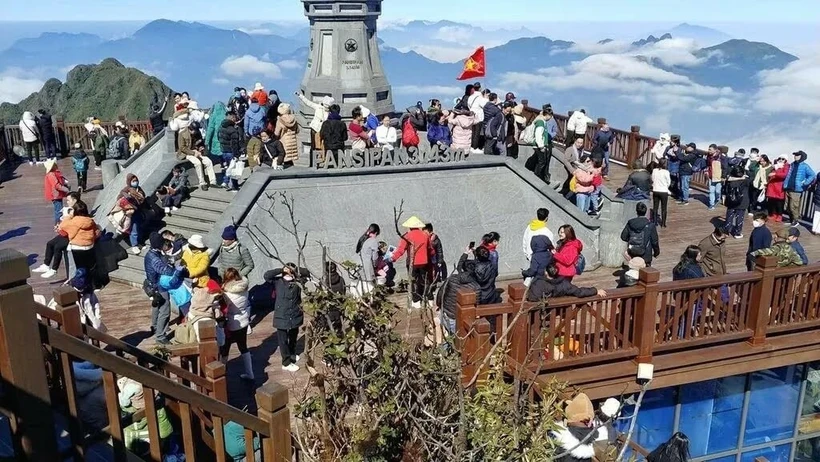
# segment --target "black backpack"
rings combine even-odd
[[[649,240],[646,236],[647,231],[651,223],[647,223],[643,229],[639,232],[630,231],[628,246],[628,252],[634,256],[641,256],[645,253]]]
[[[743,197],[743,182],[733,181],[727,183],[727,188],[725,205],[729,208],[733,208],[738,206],[741,204]]]

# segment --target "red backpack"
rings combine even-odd
[[[402,130],[402,143],[405,147],[414,146],[418,146],[420,142],[417,130],[413,126],[408,118],[404,123]]]

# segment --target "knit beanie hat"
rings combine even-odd
[[[237,238],[236,228],[234,226],[228,225],[230,226],[225,227],[222,233],[221,237],[223,240],[227,240],[232,241],[236,240]]]
[[[152,232],[149,236],[149,241],[151,249],[162,250],[165,239],[157,232]]]

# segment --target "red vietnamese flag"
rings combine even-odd
[[[483,46],[481,46],[465,61],[462,73],[456,80],[464,80],[482,77],[485,77],[486,69],[485,54],[485,50]]]

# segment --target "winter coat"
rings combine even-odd
[[[670,144],[665,151],[664,156],[668,161],[668,169],[671,175],[676,176],[679,174],[680,161],[678,156],[683,153],[683,149],[679,146],[675,146]]]
[[[205,287],[210,279],[208,272],[208,268],[210,264],[210,255],[205,251],[193,251],[190,249],[186,249],[183,253],[182,260],[188,270],[190,278],[193,279],[195,287]]]
[[[816,208],[820,209],[820,175],[819,173],[815,179],[813,186],[813,202]]]
[[[284,147],[280,140],[272,140],[262,144],[260,152],[260,164],[265,164],[271,166],[273,165],[273,161],[276,160],[278,166],[284,164],[285,152]]]
[[[594,172],[586,170],[582,168],[576,168],[573,174],[576,180],[576,186],[575,193],[590,194],[595,188],[593,184]]]
[[[771,247],[772,241],[772,234],[768,227],[764,225],[758,228],[754,228],[749,237],[749,243],[747,253],[748,255],[757,250],[763,249]]]
[[[792,248],[800,257],[803,265],[808,265],[808,257],[802,245],[799,241],[795,241],[789,243]]]
[[[274,133],[277,138],[281,141],[285,150],[285,162],[293,162],[299,159],[299,145],[297,137],[299,130],[296,118],[292,113],[279,115]]]
[[[314,132],[318,132],[322,131],[323,124],[329,117],[329,112],[327,107],[323,104],[312,101],[300,93],[298,95],[301,102],[312,109],[314,113],[313,117],[309,125]],[[335,150],[344,148],[326,148],[327,149],[331,149]]]
[[[547,278],[543,272],[532,279],[527,296],[527,300],[533,302],[539,302],[547,298],[565,297],[568,296],[582,298],[597,296],[597,289],[593,287],[578,287],[572,284],[568,279],[560,277],[553,279]]]
[[[44,196],[46,201],[61,200],[67,196],[69,190],[66,184],[67,182],[62,173],[59,170],[55,169],[46,174],[44,180]]]
[[[363,243],[361,248],[358,254],[358,258],[355,263],[362,265],[362,272],[361,277],[363,281],[371,282],[375,280],[375,269],[379,256],[379,240],[375,237],[368,237]]]
[[[682,151],[678,153],[679,167],[679,174],[685,176],[689,176],[694,174],[693,165],[698,158],[699,157],[696,151],[687,152],[686,150],[682,150]]]
[[[242,120],[244,119],[249,106],[249,102],[248,99],[237,95],[233,95],[229,100],[228,105],[228,111],[233,111],[236,115],[238,120]]]
[[[815,177],[815,173],[805,161],[806,157],[805,153],[800,155],[800,159],[790,164],[789,169],[784,182],[784,187],[786,191],[789,191],[801,193],[811,184]]]
[[[449,119],[449,123],[452,133],[452,139],[451,148],[456,150],[458,149],[467,150],[471,148],[472,138],[472,127],[475,123],[475,118],[471,115],[458,115],[452,114]]]
[[[370,141],[366,127],[354,121],[351,121],[348,126],[348,137],[351,141],[351,145],[352,149],[361,150],[367,149],[368,142]]]
[[[144,259],[144,272],[149,283],[155,287],[159,285],[159,280],[161,276],[169,276],[174,274],[174,269],[167,261],[159,249],[150,249],[147,253]]]
[[[532,252],[530,260],[530,265],[528,269],[522,271],[522,276],[526,278],[535,277],[544,274],[545,270],[551,263],[553,259],[551,251],[554,247],[551,241],[545,235],[537,235],[532,238],[531,243]]]
[[[475,260],[472,274],[473,274],[478,285],[478,291],[477,304],[482,305],[500,303],[502,300],[496,289],[496,280],[498,276],[497,268],[489,261],[483,262]],[[456,269],[461,273],[466,272],[467,253],[464,253],[460,258]]]
[[[219,132],[225,119],[227,110],[225,105],[221,102],[216,102],[212,108],[209,114],[208,126],[206,132],[204,141],[207,151],[212,155],[218,156],[222,154],[222,146],[219,140]]]
[[[659,167],[657,167],[651,172],[652,191],[658,193],[664,193],[669,194],[670,190],[669,188],[671,185],[671,178],[668,170],[663,169]]]
[[[713,182],[720,182],[728,173],[724,167],[726,164],[726,158],[721,154],[707,156],[707,177]],[[715,167],[720,167],[720,171],[715,171]]]
[[[228,153],[238,156],[241,152],[242,135],[235,123],[225,118],[222,123],[218,133],[218,140],[221,147],[221,151],[223,154]]]
[[[662,133],[659,138],[652,147],[651,151],[650,151],[654,159],[654,160],[658,161],[663,158],[668,147],[670,143],[670,135],[666,133]]]
[[[553,258],[557,267],[559,276],[568,277],[574,277],[577,273],[576,266],[579,256],[583,249],[583,242],[579,239],[576,239],[567,241],[558,246],[556,251],[553,255]]]
[[[132,153],[144,147],[146,142],[145,138],[137,132],[133,131],[130,135],[128,140],[128,144],[130,152]]]
[[[504,123],[505,117],[501,109],[497,106],[493,104],[487,104],[484,108],[484,116],[485,128],[484,133],[485,137],[501,141],[503,140],[504,130]]]
[[[779,169],[772,169],[773,176],[768,176],[768,183],[766,187],[766,197],[777,199],[785,199],[786,196],[784,188],[784,182],[789,170],[789,165],[787,164]]]
[[[645,217],[636,217],[629,220],[622,231],[620,237],[622,241],[629,243],[633,235],[644,233],[643,238],[645,247],[643,255],[635,255],[643,258],[647,266],[651,265],[652,259],[660,254],[659,241],[656,227]]]
[[[323,140],[325,150],[335,151],[344,150],[345,148],[345,143],[348,138],[348,129],[347,127],[338,114],[330,114],[327,119],[322,124],[319,131],[321,139]]]
[[[456,319],[456,314],[457,298],[458,294],[461,290],[465,290],[477,293],[481,289],[472,272],[459,272],[448,277],[444,282],[436,297],[436,302],[438,307],[443,310],[447,317],[451,319]]]
[[[73,216],[60,222],[59,227],[59,232],[69,238],[69,248],[75,248],[85,250],[90,249],[94,245],[97,235],[97,226],[92,217],[78,216]]]
[[[35,142],[39,141],[40,134],[38,126],[31,112],[26,111],[23,114],[21,121],[19,122],[19,126],[24,142]]]
[[[248,290],[249,286],[246,278],[238,281],[231,281],[225,284],[223,288],[227,301],[227,313],[225,329],[228,331],[238,331],[248,326],[250,322],[250,306],[248,298]]]
[[[394,127],[386,127],[382,125],[375,129],[376,143],[381,147],[385,147],[394,148],[398,140],[397,131]]]
[[[86,153],[82,149],[75,151],[72,155],[72,162],[74,170],[79,173],[83,172],[87,172],[89,165],[89,159]]]
[[[302,289],[300,283],[295,280],[286,280],[282,275],[282,269],[278,268],[265,272],[264,277],[266,282],[273,284],[276,295],[273,324],[276,329],[287,330],[295,329],[301,326],[304,321],[304,314],[301,307],[301,297]],[[300,277],[309,277],[309,272],[302,268]]]
[[[168,183],[168,187],[172,189],[177,193],[181,193],[184,194],[189,188],[189,181],[187,172],[183,171],[178,176],[172,176]]]
[[[46,114],[39,115],[38,119],[40,131],[43,140],[47,142],[54,142],[55,136],[53,127],[52,116],[48,113],[44,113]]]
[[[238,242],[235,242],[229,246],[222,245],[216,266],[220,276],[224,276],[225,271],[229,268],[233,268],[237,270],[243,278],[246,278],[255,267],[250,251]]]
[[[267,106],[268,100],[268,94],[263,90],[255,90],[251,95],[251,100],[256,99],[258,103],[258,105],[263,107]],[[253,105],[253,103],[250,104]]]
[[[543,236],[547,237],[550,243],[554,245],[555,241],[554,235],[547,227],[545,222],[535,219],[527,225],[523,234],[522,245],[522,249],[529,260],[533,252],[532,247],[532,241],[535,236]]]
[[[745,210],[749,208],[750,199],[749,194],[749,186],[750,182],[748,178],[744,178],[730,177],[726,183],[723,194],[724,194],[726,207],[730,209],[738,209]],[[739,202],[735,203],[729,203],[728,199],[730,195],[728,195],[730,188],[736,188],[739,192]]]
[[[597,147],[601,147],[604,151],[608,152],[615,138],[614,133],[610,130],[597,130],[593,136],[592,142],[593,148]]]
[[[756,250],[750,254],[752,257],[763,256],[775,256],[777,259],[777,267],[799,266],[803,265],[803,261],[801,257],[789,243],[785,241],[781,241],[768,248]]]
[[[703,271],[706,276],[719,276],[727,273],[725,261],[725,244],[718,245],[715,240],[714,236],[711,234],[700,241],[699,246],[702,255],[702,259],[700,265]]]
[[[766,191],[768,182],[769,181],[768,176],[773,170],[773,167],[770,165],[766,167],[760,166],[756,169],[755,175],[752,177],[752,183],[753,187],[759,190]]]
[[[251,103],[245,115],[244,124],[244,132],[247,137],[258,135],[260,133],[264,130],[266,122],[266,110],[257,103]]]
[[[440,143],[444,146],[450,146],[452,141],[449,126],[436,123],[431,123],[428,125],[427,138],[431,146],[434,146]]]
[[[594,442],[599,438],[595,436],[587,436],[591,433],[598,433],[600,429],[593,427],[565,427],[561,424],[559,424],[559,430],[549,432],[558,445],[557,453],[563,453],[569,451],[569,454],[558,459],[554,459],[553,462],[591,462],[595,457]],[[580,441],[584,441],[583,445]]]
[[[683,280],[702,278],[707,277],[703,270],[701,266],[695,263],[689,263],[680,268],[677,266],[673,267],[672,276],[674,281]]]
[[[585,114],[580,111],[574,111],[572,115],[568,120],[566,126],[566,133],[574,133],[580,135],[586,133],[589,123],[590,125],[594,121]]]
[[[246,151],[248,159],[248,164],[251,168],[261,164],[261,157],[262,141],[258,136],[254,136],[249,139],[246,147]]]
[[[192,301],[192,290],[190,286],[185,280],[187,274],[187,270],[180,268],[175,268],[172,275],[160,275],[158,281],[158,287],[162,290],[167,291],[169,295],[177,307],[186,306]]]
[[[634,186],[635,187],[644,192],[649,192],[652,187],[652,175],[644,169],[634,171],[630,174],[623,188],[626,189]]]
[[[409,250],[407,240],[413,247],[414,255],[408,257],[408,266],[418,267],[425,266],[431,262],[434,252],[429,236],[422,229],[411,229],[401,238],[397,248],[392,255],[392,261],[397,261]]]
[[[558,127],[553,116],[547,119],[544,115],[539,114],[533,123],[535,124],[535,143],[536,147],[541,148],[549,147],[558,134]],[[577,155],[574,161],[578,160]]]
[[[104,155],[106,153],[108,145],[108,139],[101,131],[97,131],[93,138],[93,152],[100,153]]]

